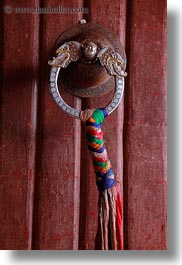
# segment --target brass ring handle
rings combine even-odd
[[[56,52],[56,57],[52,57],[54,58],[48,62],[51,67],[50,71],[49,88],[51,94],[53,98],[56,103],[63,111],[72,116],[76,118],[80,118],[80,113],[81,111],[74,108],[70,106],[64,101],[59,92],[58,86],[57,81],[58,83],[58,76],[61,68],[65,68],[72,62],[78,61],[81,57],[83,52],[85,58],[88,62],[94,60],[99,60],[101,65],[105,67],[107,71],[110,75],[115,76],[115,87],[116,87],[114,96],[109,104],[105,108],[109,116],[117,107],[121,101],[124,89],[124,77],[128,74],[124,70],[124,62],[122,58],[119,54],[115,52],[109,47],[105,47],[98,51],[96,46],[93,42],[88,42],[80,43],[75,41],[71,41],[65,43],[58,48]]]

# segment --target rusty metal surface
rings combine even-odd
[[[66,103],[59,92],[58,86],[57,83],[58,76],[60,72],[61,68],[52,66],[50,71],[49,88],[50,93],[54,101],[60,109],[66,113],[74,118],[80,119],[80,115],[81,111],[73,107]],[[115,92],[113,97],[109,103],[105,106],[103,106],[107,112],[108,115],[110,115],[118,106],[122,99],[124,90],[124,77],[120,77],[116,75],[115,76]]]
[[[77,96],[82,97],[92,97],[104,95],[113,89],[114,85],[114,78],[110,77],[105,69],[100,65],[99,61],[95,61],[94,63],[89,63],[84,60],[81,60],[77,62],[70,64],[68,68],[61,70],[62,74],[59,76],[60,86],[67,90],[69,92]],[[68,41],[73,41],[82,42],[88,39],[94,42],[100,49],[106,47],[111,47],[123,57],[126,66],[126,58],[124,49],[117,36],[110,30],[105,28],[98,24],[94,23],[88,23],[84,24],[79,24],[68,29],[63,33],[60,36],[57,40],[54,46],[52,54],[54,55],[58,47],[64,43]]]

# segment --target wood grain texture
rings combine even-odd
[[[40,98],[38,106],[39,124],[38,131],[37,162],[34,218],[33,241],[33,249],[66,249],[70,250],[78,248],[79,210],[79,191],[80,169],[80,121],[77,120],[63,113],[53,101],[48,90],[48,84],[49,68],[47,63],[51,56],[51,50],[57,37],[68,28],[78,23],[80,17],[80,13],[72,13],[68,14],[44,14],[41,23],[41,32],[40,39],[41,43],[40,78]],[[48,6],[55,7],[59,5],[63,7],[78,7],[82,6],[82,1],[54,1],[48,0],[44,2],[44,7]],[[67,103],[79,109],[80,107],[80,100],[70,95],[63,91],[60,92]]]
[[[2,37],[1,56],[4,77],[1,89],[1,99],[2,103],[1,110],[1,143],[0,194],[0,249],[31,249],[32,219],[33,201],[35,158],[36,115],[37,101],[37,79],[38,59],[39,45],[38,41],[39,25],[39,17],[32,14],[16,14],[13,12],[10,14],[4,14],[4,7],[7,5],[13,8],[17,6],[13,1],[4,1],[1,4],[1,18],[4,29]],[[34,0],[23,3],[24,7],[34,6],[38,5],[39,1]]]
[[[19,4],[11,0],[0,2],[1,12],[0,22],[4,29],[0,28],[1,42],[0,59],[2,63],[0,71],[4,78],[0,80],[1,92],[0,155],[0,249],[32,249],[93,250],[95,246],[95,238],[97,229],[98,199],[98,194],[92,162],[85,141],[85,132],[79,121],[72,118],[63,113],[56,105],[51,98],[48,91],[49,68],[47,62],[51,55],[51,50],[57,37],[68,28],[76,24],[84,16],[80,13],[35,15],[31,13],[27,14],[4,13],[4,6],[21,7],[35,7],[40,5],[46,7],[89,7],[89,14],[84,17],[89,21],[98,23],[116,33],[124,45],[127,32],[126,48],[128,61],[127,70],[128,74],[125,92],[125,110],[123,101],[114,113],[106,119],[103,125],[105,143],[116,177],[120,182],[119,188],[124,199],[124,248],[130,250],[152,250],[167,249],[166,196],[167,183],[166,172],[166,1],[148,0],[118,0],[114,1],[82,0],[37,0],[23,1]],[[72,106],[82,109],[104,107],[112,97],[112,93],[98,98],[80,100],[61,90],[62,97]],[[124,120],[124,147],[123,144],[123,118]],[[126,21],[126,3],[127,5],[127,24]],[[123,149],[124,151],[124,166],[123,163]]]
[[[139,0],[135,1],[128,1],[127,40],[128,72],[129,76],[126,89],[124,139],[124,167],[125,221],[125,249],[134,250],[158,250],[167,248],[166,229],[166,160],[166,1],[148,0],[150,1]]]
[[[81,166],[81,179],[80,210],[80,234],[79,249],[89,250],[89,249],[93,250],[95,247],[95,239],[97,228],[97,223],[98,209],[97,205],[98,201],[98,193],[95,181],[95,175],[88,150],[85,141],[85,132],[83,127],[82,132]],[[85,17],[87,21],[98,23],[116,33],[124,45],[125,39],[125,30],[126,8],[126,0],[116,0],[112,6],[109,0],[101,2],[95,0],[93,1],[85,1],[86,5],[89,9],[89,14]],[[120,182],[121,195],[123,191],[122,179],[123,169],[123,144],[122,140],[123,126],[123,104],[120,104],[119,108],[110,116],[106,120],[103,125],[103,129],[106,146],[116,177]],[[108,104],[112,97],[112,92],[107,95],[99,98],[85,99],[82,102],[82,109],[103,107]]]

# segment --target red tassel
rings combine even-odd
[[[99,209],[98,222],[98,227],[96,239],[95,244],[95,249],[100,250],[98,249],[105,250],[123,250],[122,221],[123,221],[122,212],[122,203],[120,193],[118,188],[116,184],[114,187],[99,193],[99,200],[98,205]]]
[[[122,229],[123,225],[122,206],[122,203],[120,193],[118,188],[116,184],[117,197],[116,198],[116,231],[118,247],[118,250],[123,250],[123,233]]]

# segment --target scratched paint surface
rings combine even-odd
[[[128,67],[129,77],[126,88],[125,120],[124,137],[124,162],[125,166],[124,170],[125,202],[125,249],[140,249],[150,250],[167,248],[166,235],[167,224],[166,223],[166,191],[167,187],[166,164],[166,62],[166,1],[149,1],[139,0],[131,2],[128,11],[128,17],[130,17],[127,27],[128,36],[127,37]]]
[[[51,50],[57,37],[66,29],[72,25],[76,24],[80,18],[80,13],[66,14],[45,14],[43,18],[41,37],[42,41],[41,46],[41,50],[40,67],[42,70],[40,74],[41,83],[40,90],[41,90],[39,110],[40,116],[39,120],[38,153],[40,159],[37,168],[37,180],[35,190],[35,198],[36,202],[35,209],[33,233],[33,249],[78,249],[79,208],[79,192],[80,170],[80,122],[68,116],[61,111],[53,101],[49,94],[47,78],[49,74],[47,63],[51,56]],[[65,101],[76,108],[80,108],[80,100],[62,91],[62,95]],[[72,7],[82,5],[81,1],[61,1],[62,6]],[[44,2],[44,6],[58,6],[61,2],[48,0]]]
[[[1,9],[2,14],[1,19],[4,26],[4,32],[1,32],[2,36],[1,54],[3,65],[4,78],[3,79],[3,88],[1,92],[2,107],[1,108],[1,134],[0,141],[1,145],[0,178],[0,249],[27,249],[31,248],[32,229],[33,192],[35,161],[35,141],[36,119],[36,104],[37,82],[36,72],[38,68],[38,37],[39,17],[32,14],[4,14],[3,7]],[[24,1],[24,6],[26,7],[38,5],[38,1],[31,1],[28,3]],[[13,7],[17,6],[14,1],[3,1],[2,6],[11,5]]]
[[[98,194],[95,182],[93,166],[90,157],[84,138],[82,136],[81,162],[82,160],[81,175],[81,190],[83,191],[81,194],[80,224],[80,249],[94,249],[96,231],[97,229],[97,217],[98,213],[97,204]],[[86,20],[96,22],[116,33],[124,45],[125,43],[125,30],[126,8],[126,0],[119,1],[115,1],[115,5],[111,5],[109,0],[103,1],[88,1],[89,13]],[[122,152],[123,148],[122,142],[123,120],[123,104],[120,104],[119,108],[107,118],[103,124],[103,131],[107,149],[116,177],[120,183],[119,187],[122,195],[123,192],[122,178],[123,172],[123,167],[122,163],[123,156]],[[89,108],[102,107],[106,106],[112,97],[112,93],[109,94],[100,98],[89,99],[83,100],[83,108]],[[115,13],[115,19],[113,19],[112,13]],[[84,136],[84,128],[82,133]]]
[[[2,13],[1,19],[5,29],[1,34],[2,48],[0,54],[4,73],[3,88],[1,93],[2,107],[0,150],[1,154],[0,193],[0,249],[81,249],[85,250],[94,248],[97,225],[97,202],[98,196],[92,164],[85,142],[85,132],[80,123],[59,110],[49,95],[47,82],[49,71],[47,62],[51,55],[50,51],[59,34],[76,23],[84,16],[79,13],[65,14],[48,14],[40,16],[31,14],[6,14]],[[167,185],[166,174],[166,20],[166,1],[148,0],[116,0],[112,6],[111,1],[107,0],[100,2],[96,0],[73,0],[69,1],[63,0],[21,1],[23,7],[38,6],[40,2],[44,6],[89,7],[89,14],[83,17],[90,21],[97,22],[116,33],[124,45],[126,36],[126,49],[128,61],[127,70],[128,74],[125,95],[125,99],[116,111],[106,119],[103,125],[104,136],[108,152],[117,178],[120,182],[120,189],[124,202],[124,239],[125,249],[138,250],[166,249],[166,189]],[[71,105],[77,108],[103,107],[112,98],[112,93],[101,98],[85,100],[81,100],[62,91],[63,98]],[[3,5],[15,6],[14,0],[0,2],[3,11]]]

